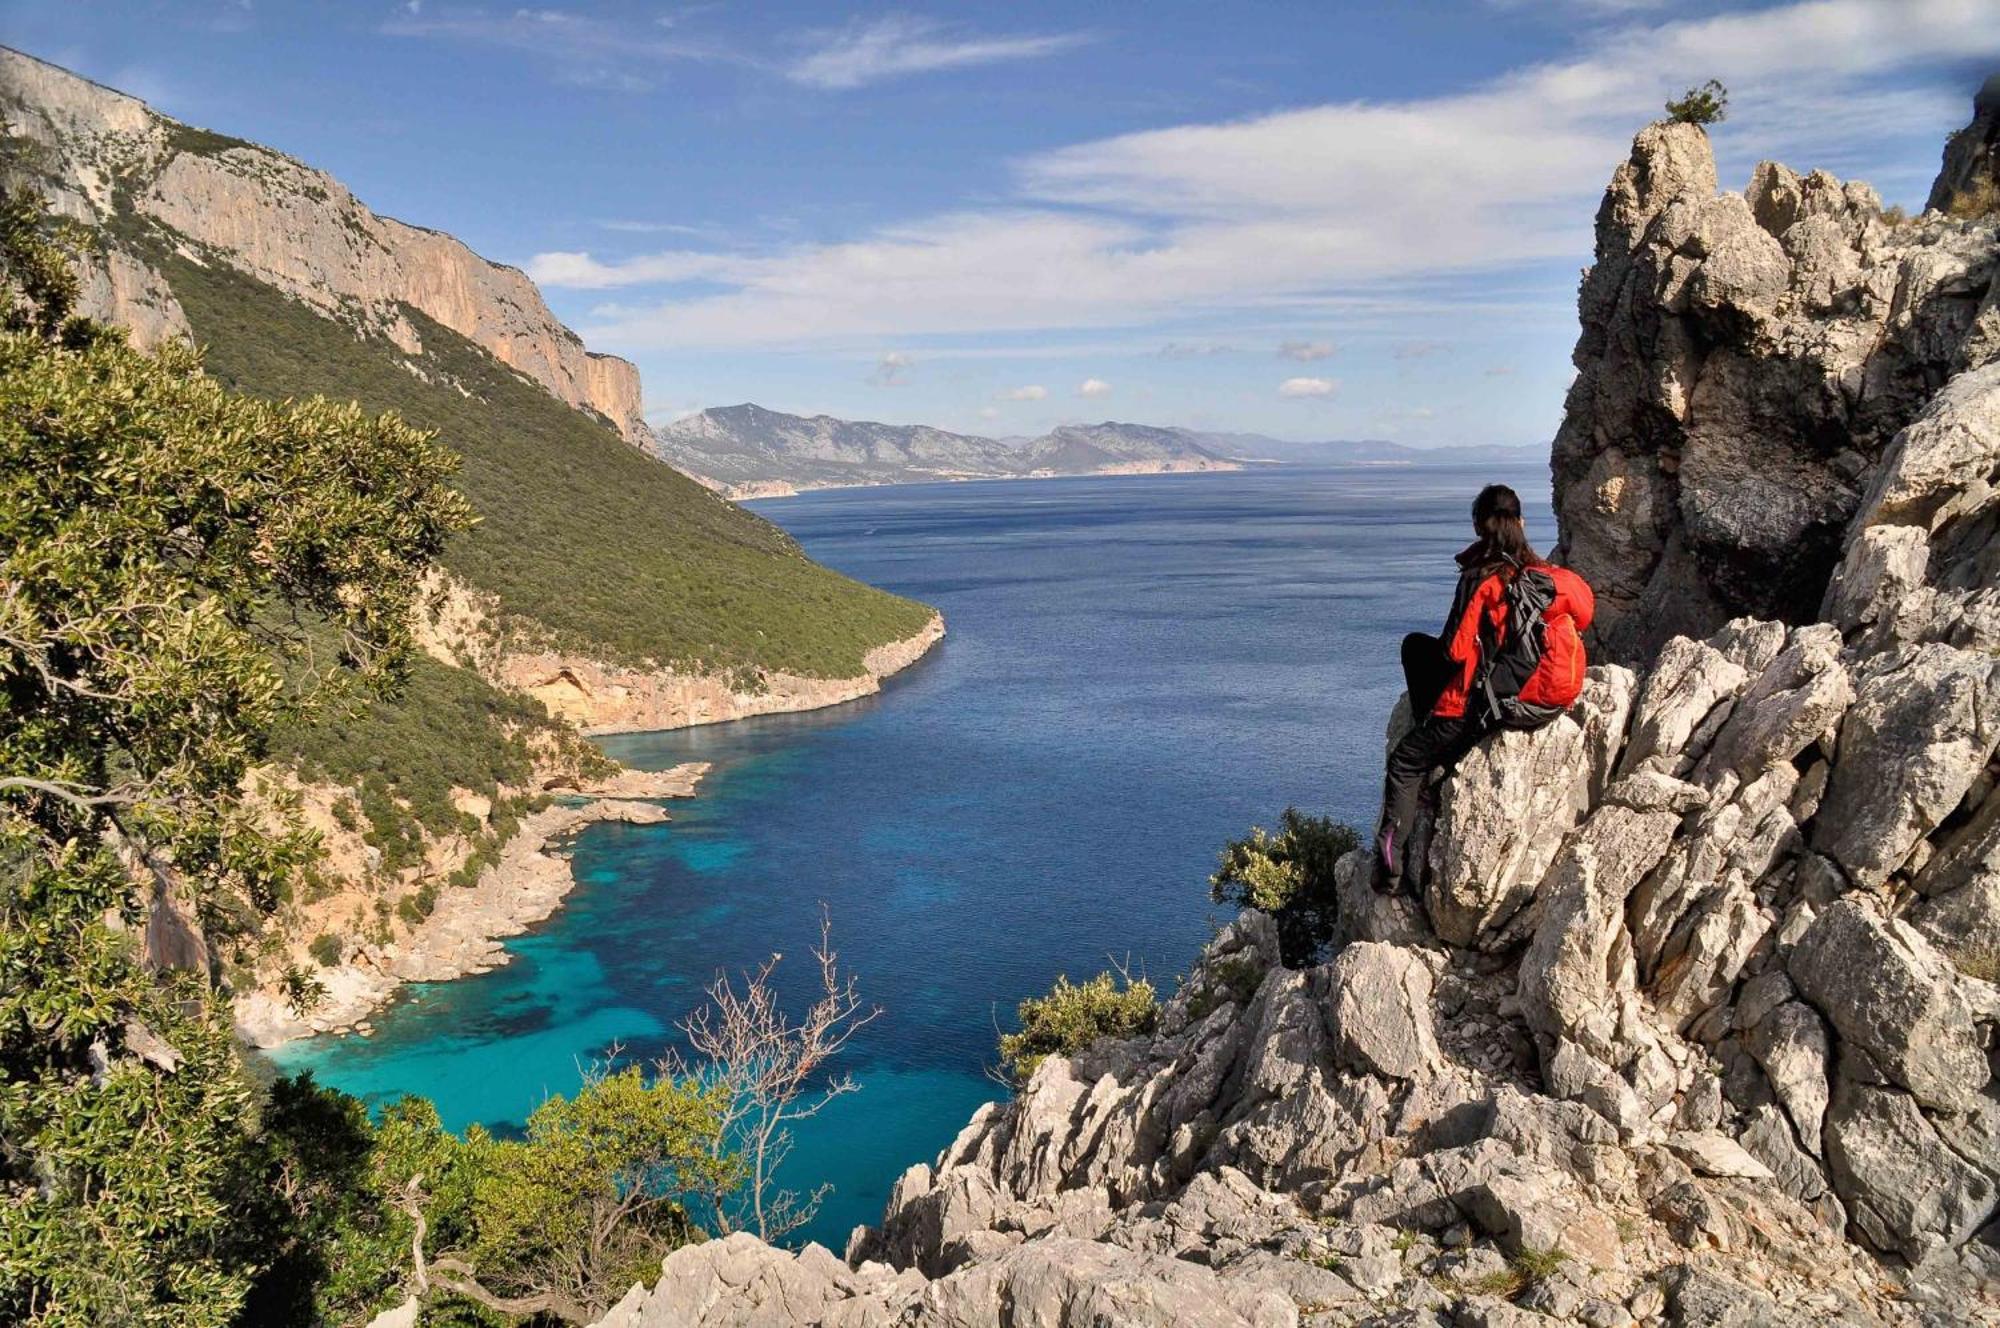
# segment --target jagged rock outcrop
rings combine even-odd
[[[1641,133],[1600,212],[1599,263],[1583,287],[1580,369],[1555,459],[1564,550],[1601,584],[1606,642],[1635,667],[1600,663],[1573,712],[1540,732],[1491,737],[1444,779],[1412,842],[1416,899],[1374,895],[1365,852],[1340,863],[1338,937],[1321,964],[1286,969],[1272,918],[1246,912],[1215,938],[1148,1038],[1047,1059],[1011,1102],[986,1106],[936,1161],[901,1176],[880,1225],[856,1231],[845,1255],[777,1253],[752,1242],[675,1254],[656,1290],[637,1290],[612,1323],[1279,1323],[1417,1325],[2000,1324],[2000,987],[2000,672],[2000,317],[1992,290],[2000,227],[1928,217],[1905,225],[1883,218],[1866,188],[1763,165],[1747,196],[1719,195],[1701,131],[1660,124]]]
[[[1818,172],[1802,177],[1773,162],[1759,166],[1745,194],[1719,194],[1706,134],[1694,126],[1659,124],[1641,132],[1598,213],[1596,261],[1581,289],[1577,370],[1552,458],[1564,557],[1598,588],[1598,642],[1615,658],[1642,659],[1677,634],[1700,640],[1739,614],[1799,624],[1813,619],[1842,552],[1842,537],[1893,439],[1927,407],[1948,378],[1991,361],[2000,348],[2000,298],[1995,292],[1994,220],[1957,220],[1933,213],[1908,222],[1885,212],[1872,189]]]
[[[376,215],[335,178],[270,149],[179,124],[132,98],[10,49],[0,48],[0,119],[57,211],[99,228],[111,242],[87,267],[82,311],[127,328],[142,347],[188,333],[187,321],[166,284],[119,236],[132,218],[164,226],[184,255],[198,262],[225,262],[361,329],[387,334],[408,352],[420,350],[420,335],[402,311],[406,305],[474,341],[566,403],[599,415],[636,444],[647,441],[637,369],[625,360],[591,352],[554,317],[524,272],[481,258],[452,236]]]

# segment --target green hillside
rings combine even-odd
[[[364,338],[278,291],[219,262],[201,265],[154,245],[147,257],[168,278],[207,354],[207,368],[217,379],[250,393],[278,398],[319,393],[390,411],[438,433],[464,460],[458,483],[482,518],[479,527],[453,544],[444,561],[464,581],[498,596],[506,612],[550,633],[557,644],[598,658],[734,670],[761,667],[818,677],[854,676],[870,648],[918,631],[931,613],[924,606],[869,588],[813,563],[786,534],[628,445],[613,430],[567,406],[466,339],[406,307],[426,352],[412,358],[384,338]]]

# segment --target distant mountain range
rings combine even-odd
[[[810,488],[963,479],[1231,470],[1253,463],[1304,464],[1541,464],[1547,453],[1539,448],[1465,447],[1418,449],[1381,441],[1294,442],[1249,434],[1217,433],[1115,422],[1062,426],[1040,437],[996,439],[927,427],[791,415],[747,403],[706,410],[654,430],[651,450],[676,467],[733,497],[771,496]]]

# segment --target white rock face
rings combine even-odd
[[[269,149],[188,129],[126,96],[14,51],[0,50],[0,108],[13,132],[51,156],[52,198],[57,210],[97,225],[126,212],[168,226],[197,261],[225,261],[317,308],[417,350],[421,340],[402,308],[408,306],[480,345],[569,404],[601,416],[635,445],[647,441],[637,370],[625,360],[592,353],[554,317],[524,272],[483,259],[448,235],[375,215],[334,178]],[[131,328],[142,346],[188,333],[185,315],[141,258],[114,245],[86,276],[84,312]]]
[[[1720,194],[1706,134],[1690,125],[1658,125],[1640,133],[1598,216],[1596,262],[1582,288],[1575,379],[1554,451],[1562,556],[1598,589],[1598,637],[1616,658],[1645,658],[1676,634],[1700,639],[1740,613],[1801,623],[1813,618],[1853,531],[1849,520],[1872,501],[1886,508],[1879,522],[1908,523],[1906,492],[1949,467],[1953,451],[1976,467],[1979,444],[1927,439],[1905,482],[1878,468],[1899,433],[1931,405],[1937,382],[1990,363],[2000,348],[2000,306],[1992,299],[1996,223],[1954,221],[1933,214],[1902,224],[1884,216],[1873,191],[1817,171],[1803,178],[1772,162],[1759,166],[1745,194]],[[1892,482],[1880,500],[1866,497],[1871,471]]]

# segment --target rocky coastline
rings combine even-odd
[[[822,709],[878,693],[884,680],[915,663],[947,635],[942,616],[935,614],[913,635],[875,647],[864,656],[862,673],[846,678],[816,678],[772,671],[762,672],[749,687],[725,675],[622,667],[558,651],[508,651],[492,668],[498,682],[537,697],[554,714],[592,735],[663,730],[731,721],[751,716]]]
[[[368,1033],[367,1020],[409,982],[437,982],[487,971],[509,962],[502,939],[521,933],[552,915],[575,884],[565,840],[588,824],[607,820],[652,826],[671,820],[660,800],[692,797],[708,766],[696,762],[660,772],[620,771],[616,776],[525,816],[495,862],[469,888],[444,890],[435,910],[407,935],[382,945],[362,945],[338,964],[317,972],[326,994],[310,1011],[296,1012],[279,993],[267,988],[235,995],[233,1006],[238,1035],[263,1051],[303,1037],[351,1030]]]

